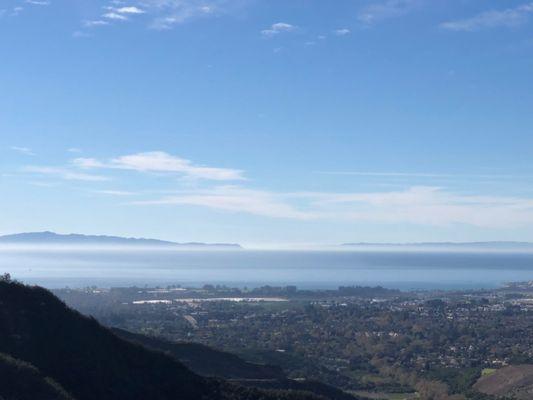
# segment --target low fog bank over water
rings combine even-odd
[[[318,251],[230,250],[198,250],[194,251],[150,248],[96,247],[5,246],[0,248],[0,272],[9,272],[15,278],[31,284],[38,284],[51,288],[92,286],[170,285],[175,284],[189,285],[224,284],[233,286],[294,285],[303,288],[335,288],[342,285],[380,285],[391,288],[408,289],[436,289],[489,288],[498,287],[506,282],[533,280],[533,252],[495,251],[430,251],[368,250],[362,251],[345,248],[341,251],[322,250]]]

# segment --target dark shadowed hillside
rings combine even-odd
[[[117,328],[111,330],[121,338],[141,344],[146,347],[164,352],[178,360],[184,364],[193,371],[200,375],[205,376],[229,379],[286,379],[285,375],[279,367],[249,363],[234,354],[216,350],[201,344],[193,343],[175,343],[162,339],[133,333]]]
[[[352,395],[337,388],[317,381],[309,380],[277,379],[279,380],[238,380],[239,385],[247,386],[257,388],[281,390],[293,390],[310,392],[332,400],[357,400],[359,397]]]
[[[64,389],[50,378],[46,377],[36,368],[30,364],[13,358],[5,354],[0,353],[0,399],[33,400],[37,399],[44,400],[72,400],[72,398],[66,393]]]
[[[200,377],[172,358],[162,353],[149,350],[137,344],[121,339],[93,319],[85,317],[69,308],[44,288],[30,287],[4,280],[0,280],[0,351],[34,366],[32,375],[47,377],[56,382],[74,398],[79,400],[164,399],[246,400],[257,399],[271,400],[278,399],[296,400],[318,398],[309,393],[290,391],[264,391],[246,388],[211,379]],[[7,397],[0,386],[0,397]],[[53,399],[69,398],[59,394]]]
[[[357,400],[354,396],[332,386],[314,381],[304,381],[288,379],[280,367],[250,363],[233,354],[221,351],[196,343],[181,343],[171,342],[164,339],[137,334],[116,328],[112,331],[122,338],[141,344],[147,348],[162,351],[180,361],[193,371],[203,376],[229,379],[243,386],[267,389],[301,391],[311,392],[332,400]]]

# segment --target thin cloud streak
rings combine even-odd
[[[225,212],[250,214],[265,217],[314,221],[337,221],[354,223],[361,222],[388,224],[404,223],[417,225],[434,226],[467,225],[485,228],[511,228],[533,224],[533,199],[515,197],[466,195],[449,192],[439,187],[415,186],[399,191],[355,193],[319,193],[310,192],[280,193],[229,186],[222,186],[207,190],[186,192],[153,200],[132,203],[138,205],[183,205],[204,207]]]
[[[108,181],[111,179],[105,176],[82,173],[65,168],[58,167],[38,166],[28,166],[23,169],[24,172],[37,174],[41,175],[45,175],[52,176],[65,180],[94,182],[101,181]]]
[[[34,156],[36,155],[31,149],[27,147],[11,146],[10,149],[24,155],[30,156]]]
[[[338,29],[333,31],[333,33],[337,36],[345,36],[350,34],[351,32],[350,30],[346,28],[341,28],[343,29]]]
[[[50,1],[40,0],[26,0],[25,3],[33,5],[42,6],[47,6],[51,4],[51,2]]]
[[[113,169],[132,170],[140,172],[145,172],[174,173],[183,175],[189,178],[220,181],[233,180],[244,180],[243,171],[235,169],[209,167],[194,164],[190,161],[161,151],[154,151],[127,155],[114,158],[108,161],[102,161],[92,158],[78,158],[73,160],[73,165],[79,168],[86,169]]]
[[[177,26],[190,20],[198,18],[213,17],[229,13],[234,8],[239,6],[235,4],[242,2],[234,2],[227,0],[212,0],[208,1],[196,0],[142,0],[137,3],[152,15],[155,15],[149,27],[156,30],[169,30]]]
[[[126,7],[113,8],[111,9],[121,14],[143,14],[146,12],[145,11],[135,6],[124,6]]]
[[[92,193],[104,195],[113,196],[122,196],[120,197],[127,196],[132,196],[137,195],[137,193],[128,191],[116,190],[93,190]]]
[[[470,32],[493,28],[504,27],[517,27],[528,21],[529,14],[533,13],[533,1],[514,8],[510,8],[503,10],[492,10],[483,12],[470,18],[445,22],[440,25],[441,28],[452,31],[457,31]]]
[[[509,179],[516,178],[516,175],[494,174],[458,174],[440,173],[396,172],[376,172],[368,171],[370,172],[362,171],[316,171],[317,174],[332,175],[358,176],[379,177],[403,177],[407,178],[411,177],[432,178],[463,178],[467,179],[471,178],[488,179]]]
[[[291,32],[296,31],[297,27],[291,24],[283,22],[280,22],[272,24],[270,28],[262,30],[261,33],[264,37],[273,37],[282,33],[287,32]]]
[[[387,0],[377,3],[371,4],[364,8],[358,13],[357,18],[359,22],[365,25],[371,25],[389,19],[397,18],[406,15],[419,5],[420,0]]]
[[[128,20],[128,16],[127,18],[125,15],[117,13],[118,12],[109,12],[104,14],[103,13],[102,17],[105,18],[112,20],[115,20],[124,21]]]
[[[135,202],[132,204],[143,205],[185,205],[200,206],[235,213],[243,213],[266,217],[303,220],[315,218],[312,214],[300,211],[291,205],[284,202],[282,198],[277,194],[265,191],[247,189],[239,187],[227,186],[212,189],[189,193],[185,192],[181,195],[167,196],[163,198],[149,201]]]
[[[89,28],[109,25],[109,22],[102,20],[88,20],[83,22],[83,26]]]

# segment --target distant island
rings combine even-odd
[[[240,244],[224,243],[206,243],[196,242],[180,243],[155,239],[137,238],[130,238],[114,236],[98,235],[68,234],[62,234],[47,231],[43,232],[34,232],[20,233],[0,236],[0,244],[21,245],[36,245],[40,244],[53,245],[91,245],[114,246],[167,247],[218,248],[241,249]]]
[[[533,243],[529,242],[501,241],[488,241],[486,242],[424,242],[402,243],[370,243],[366,242],[348,243],[341,244],[342,247],[367,248],[396,248],[439,249],[474,249],[487,250],[491,249],[498,250],[533,250]]]

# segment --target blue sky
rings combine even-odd
[[[133,0],[129,1],[71,0],[1,0],[0,7],[0,233],[41,230],[152,237],[181,241],[219,241],[268,246],[311,243],[512,240],[533,240],[533,1],[442,0],[288,0]]]

